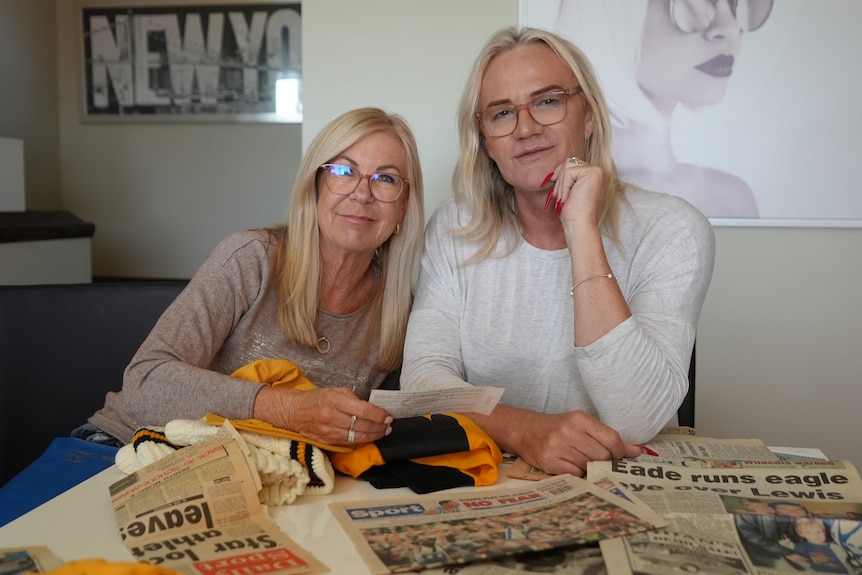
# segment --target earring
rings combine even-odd
[[[397,235],[399,234],[401,229],[400,222],[398,222],[397,224],[396,222],[396,227],[394,232],[393,235]]]

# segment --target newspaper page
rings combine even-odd
[[[534,484],[506,489],[485,489],[463,493],[422,495],[375,502],[361,501],[330,503],[329,507],[372,572],[376,574],[411,571],[468,563],[523,553],[596,542],[602,539],[661,527],[668,524],[645,506],[634,504],[576,477],[562,475]]]
[[[653,575],[665,575],[669,573],[688,573],[741,575],[752,573],[739,547],[736,543],[703,539],[682,531],[671,528],[656,532],[657,537],[651,538],[640,537],[639,534],[620,539],[615,546],[599,546],[605,558],[607,573],[615,575],[619,573]]]
[[[588,477],[606,477],[633,494],[669,522],[667,529],[644,536],[640,534],[600,543],[609,575],[640,573],[657,575],[672,572],[780,574],[799,571],[862,574],[862,529],[857,530],[862,519],[862,480],[852,462],[842,461],[736,463],[734,467],[690,467],[659,463],[620,461],[616,462],[591,462],[588,467]]]
[[[8,548],[0,549],[0,575],[22,575],[26,573],[42,573],[57,569],[63,562],[45,546],[32,546],[30,547]]]
[[[643,454],[634,460],[639,461],[673,463],[695,467],[723,466],[724,462],[749,461],[779,461],[780,457],[761,441],[756,439],[720,439],[694,436],[683,432],[692,428],[667,428],[652,440],[644,445],[656,455]],[[508,472],[509,477],[530,480],[539,480],[551,477],[540,469],[530,465],[518,457]]]
[[[455,565],[422,571],[423,575],[523,575],[527,573],[555,574],[560,575],[607,575],[601,549],[596,545],[585,546],[581,545],[574,545],[542,551],[520,553],[495,559],[463,565]]]
[[[773,446],[769,447],[782,460],[791,462],[808,461],[820,461],[829,459],[820,449],[816,448],[795,447]]]
[[[601,550],[597,544],[590,543],[560,547],[548,550],[518,553],[493,559],[461,565],[452,565],[445,567],[430,569],[422,572],[427,575],[521,575],[525,572],[534,573],[569,575],[607,575]],[[606,478],[602,478],[592,483],[622,498],[627,501],[642,505],[636,498]]]
[[[215,441],[182,448],[110,486],[110,495],[123,542],[136,561],[164,566],[191,575],[210,575],[239,570],[257,575],[278,574],[298,575],[324,572],[329,570],[281,531],[259,502],[260,478],[247,459],[247,445],[230,425]]]
[[[679,435],[696,436],[697,432],[695,428],[690,427],[686,426],[670,426],[672,427],[667,427],[662,430],[658,435]]]
[[[752,461],[776,461],[780,458],[767,446],[759,439],[723,439],[676,435],[663,433],[656,436],[645,445],[658,455],[642,455],[637,459],[643,461],[652,461],[675,462],[681,464],[698,464],[706,461],[710,462],[743,460]]]
[[[520,575],[524,573],[536,573],[566,575],[607,575],[601,550],[597,544],[591,543],[559,547],[547,550],[527,552],[461,565],[452,565],[445,567],[430,569],[422,572],[427,575]],[[630,502],[642,505],[636,498],[606,478],[602,478],[592,483]]]

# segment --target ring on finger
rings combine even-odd
[[[575,156],[570,158],[569,159],[568,161],[572,163],[576,166],[580,165],[580,161],[579,157]]]
[[[347,444],[353,444],[355,440],[355,432],[354,427],[357,417],[356,415],[351,415],[351,421],[350,426],[348,431]]]

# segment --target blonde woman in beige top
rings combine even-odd
[[[125,371],[122,391],[108,393],[104,407],[72,435],[101,442],[128,443],[137,427],[163,424],[178,418],[198,418],[210,412],[232,419],[256,418],[331,445],[376,441],[391,430],[389,413],[362,400],[400,366],[411,297],[411,275],[421,249],[424,219],[422,175],[415,140],[405,120],[373,107],[349,111],[328,124],[310,145],[297,174],[285,225],[233,234],[219,244],[156,325]],[[295,362],[316,387],[315,391],[299,391],[231,378],[231,372],[258,359],[287,359]]]

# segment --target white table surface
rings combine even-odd
[[[93,558],[101,558],[111,561],[134,561],[122,543],[109,496],[109,485],[125,476],[116,467],[112,466],[33,510],[0,528],[0,548],[34,546],[45,546],[63,561]],[[337,475],[333,492],[322,496],[303,495],[290,505],[270,508],[270,515],[285,533],[330,569],[332,574],[362,575],[370,573],[354,549],[352,544],[329,510],[326,504],[335,501],[371,500],[405,496],[413,493],[407,488],[378,490],[366,482]],[[528,482],[507,478],[508,464],[500,466],[500,476],[496,485],[489,488]],[[448,492],[467,491],[484,488],[467,487],[448,490]]]

